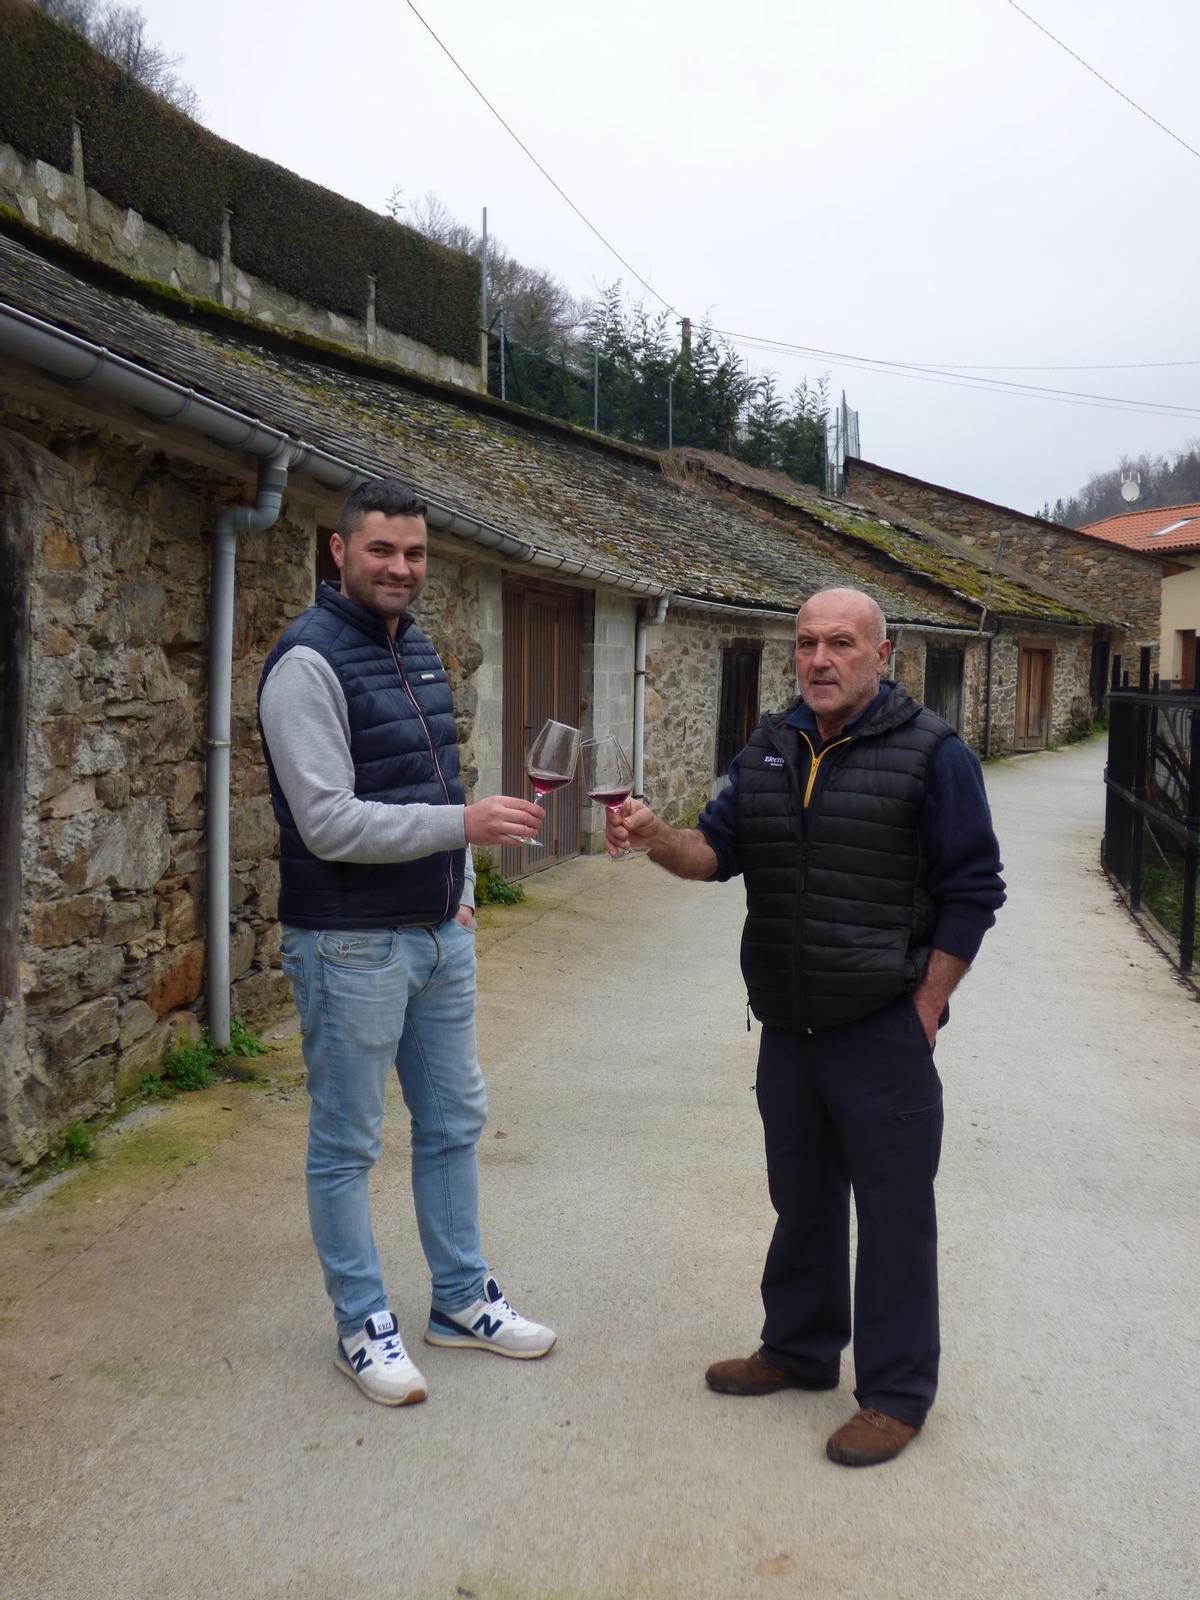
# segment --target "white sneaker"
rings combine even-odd
[[[494,1277],[485,1278],[483,1298],[455,1313],[446,1313],[433,1308],[424,1338],[431,1345],[453,1348],[479,1348],[517,1359],[533,1359],[546,1355],[555,1344],[557,1336],[554,1331],[524,1318],[511,1307]]]
[[[427,1398],[426,1381],[407,1353],[391,1312],[384,1310],[367,1318],[364,1326],[357,1334],[339,1339],[335,1353],[335,1364],[372,1400],[382,1404],[397,1406],[421,1402]]]

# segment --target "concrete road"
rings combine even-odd
[[[738,1400],[706,1392],[704,1365],[754,1348],[760,1320],[756,1281],[771,1225],[753,1094],[754,1058],[736,966],[740,889],[677,884],[643,862],[580,861],[534,881],[528,906],[494,914],[481,939],[482,1047],[493,1108],[481,1150],[487,1250],[516,1304],[561,1330],[559,1350],[539,1364],[421,1346],[428,1287],[412,1224],[399,1103],[376,1179],[378,1232],[397,1312],[432,1386],[428,1404],[396,1412],[368,1404],[332,1366],[333,1335],[306,1232],[302,1175],[305,1103],[293,1053],[276,1055],[272,1086],[223,1085],[106,1136],[103,1159],[0,1221],[4,1427],[0,1593],[9,1600],[78,1595],[117,1600],[339,1600],[368,1593],[433,1600],[724,1600],[741,1596],[898,1600],[1174,1600],[1197,1594],[1197,1080],[1200,1008],[1127,918],[1096,869],[1102,750],[1094,744],[988,770],[1012,896],[938,1048],[948,1118],[941,1180],[944,1337],[943,1394],[924,1432],[898,1463],[863,1473],[833,1467],[822,1455],[826,1433],[854,1409],[848,1377],[839,1393]]]

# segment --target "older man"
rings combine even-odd
[[[853,1340],[858,1412],[826,1441],[829,1458],[846,1466],[874,1465],[893,1459],[919,1431],[936,1392],[939,1349],[934,1183],[942,1134],[942,1087],[932,1058],[939,1026],[948,1019],[948,998],[973,959],[1005,896],[979,761],[947,724],[883,677],[891,652],[881,608],[860,590],[832,589],[812,595],[796,619],[796,670],[801,696],[786,713],[766,716],[730,769],[730,782],[692,829],[673,829],[636,801],[608,828],[610,852],[633,844],[678,877],[721,881],[744,874],[748,906],[741,957],[750,1005],[763,1025],[756,1091],[765,1132],[769,1191],[778,1218],[761,1282],[765,1314],[761,1348],[748,1357],[716,1362],[705,1375],[714,1391],[744,1396],[838,1387],[841,1351],[850,1340],[849,1195],[854,1192],[858,1229]]]

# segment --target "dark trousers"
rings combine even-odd
[[[842,1349],[850,1342],[849,1197],[853,1190],[858,1226],[853,1343],[858,1404],[919,1426],[934,1399],[940,1354],[934,1187],[943,1127],[942,1088],[924,1032],[910,999],[905,997],[863,1020],[809,1035],[764,1027],[758,1063],[757,1096],[764,1126],[770,1196],[778,1218],[763,1274],[763,1352],[780,1369],[815,1383],[836,1382]]]

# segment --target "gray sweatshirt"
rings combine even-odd
[[[306,848],[320,859],[365,864],[405,861],[466,847],[462,905],[474,908],[475,868],[465,835],[463,805],[395,804],[356,797],[346,702],[338,677],[322,654],[298,644],[279,659],[265,682],[258,702],[262,726],[276,774]]]

